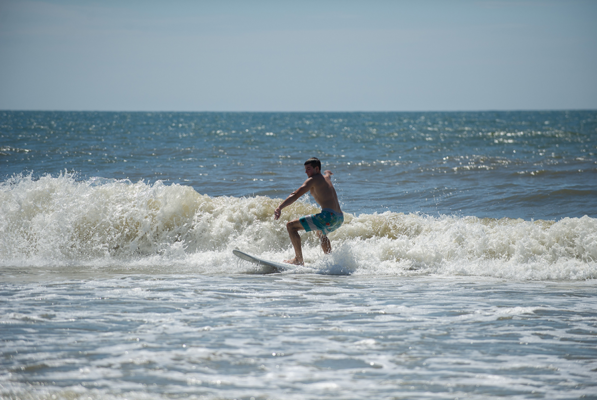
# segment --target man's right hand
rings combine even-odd
[[[274,219],[277,220],[280,218],[281,213],[281,209],[279,207],[275,209],[274,214]]]

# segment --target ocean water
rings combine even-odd
[[[35,112],[1,111],[0,124],[0,397],[20,398],[382,399],[597,398],[597,111],[394,113],[153,113]],[[334,252],[325,256],[312,233],[302,234],[306,266],[280,274],[239,260],[231,254],[235,248],[278,261],[293,255],[284,222],[319,210],[313,200],[306,197],[283,211],[281,221],[272,220],[275,207],[305,180],[303,162],[316,155],[332,175],[346,218],[343,227],[330,235]]]

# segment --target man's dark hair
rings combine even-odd
[[[304,164],[305,166],[307,165],[311,165],[313,168],[318,167],[321,171],[321,163],[319,159],[315,157],[311,157],[311,158],[307,160]]]

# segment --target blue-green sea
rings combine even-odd
[[[0,111],[0,397],[8,399],[185,399],[556,399],[597,398],[597,111],[580,111],[323,113],[228,113]],[[308,196],[284,210],[280,221],[273,221],[274,208],[306,179],[303,162],[317,156],[330,171],[346,218],[343,227],[329,235],[334,251],[324,256],[314,233],[302,233],[306,265],[280,274],[234,257],[233,248],[279,262],[294,254],[284,223],[320,209]]]

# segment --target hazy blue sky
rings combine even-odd
[[[0,0],[0,109],[65,110],[228,111],[375,111],[597,109],[597,1],[380,1],[289,1],[285,0],[265,1],[123,1],[63,0],[34,1]]]

